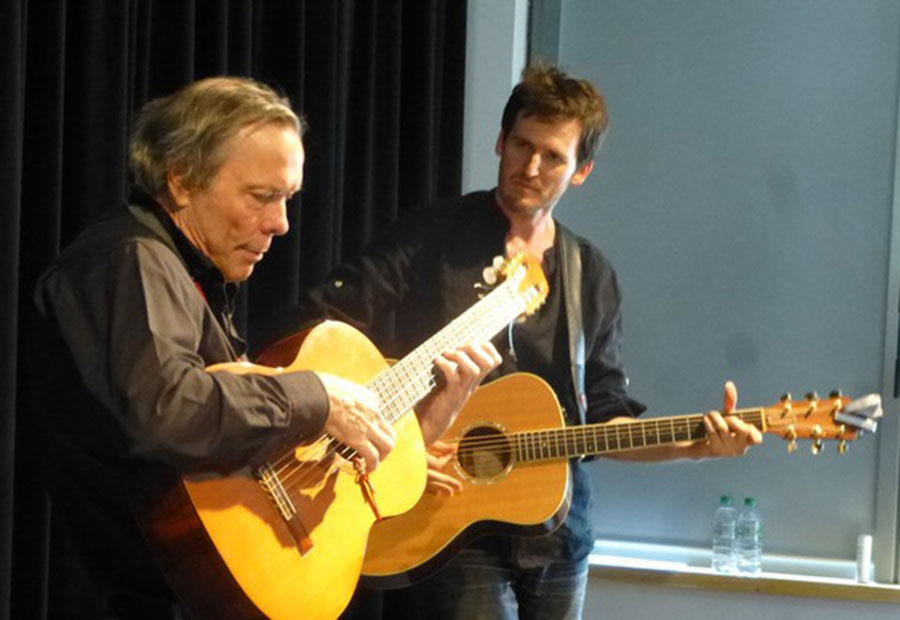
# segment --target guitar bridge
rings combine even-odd
[[[287,491],[282,484],[278,476],[269,463],[265,463],[257,469],[256,473],[259,483],[270,498],[287,526],[292,536],[297,543],[300,552],[303,556],[312,549],[313,545],[309,533],[301,521]]]

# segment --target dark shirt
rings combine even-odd
[[[37,325],[30,335],[33,396],[44,422],[55,516],[62,520],[103,592],[167,593],[166,587],[136,524],[129,495],[140,481],[158,471],[214,470],[225,471],[265,459],[269,454],[320,432],[330,406],[324,388],[313,372],[303,372],[269,376],[205,371],[210,364],[239,360],[246,347],[231,321],[236,285],[224,283],[221,272],[189,243],[159,206],[146,202],[115,210],[84,231],[43,275],[36,288]]]
[[[326,283],[311,292],[310,301],[290,320],[295,324],[316,316],[346,321],[361,329],[388,355],[400,358],[478,301],[483,270],[498,256],[503,256],[509,223],[496,204],[493,192],[479,192],[433,205],[401,221],[355,260],[338,267]],[[613,269],[599,251],[584,240],[579,240],[583,275],[581,312],[585,331],[587,422],[598,423],[619,416],[639,415],[645,408],[625,395],[627,380],[620,360],[621,338],[621,297]],[[557,245],[546,252],[543,264],[550,288],[546,303],[533,315],[493,339],[505,360],[486,380],[517,371],[529,371],[546,379],[558,396],[570,425],[579,422],[570,366],[563,286]],[[567,521],[552,537],[513,540],[514,552],[534,558],[539,564],[549,557],[582,559],[592,547],[590,482],[581,462],[572,462],[573,502]],[[510,341],[516,354],[510,355]]]

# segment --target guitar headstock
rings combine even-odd
[[[539,261],[527,253],[519,253],[514,256],[505,260],[495,259],[494,265],[485,270],[485,279],[490,282],[491,278],[487,275],[490,270],[495,276],[508,282],[524,303],[523,313],[529,315],[535,312],[545,301],[548,290],[548,285]]]
[[[794,401],[789,394],[784,395],[779,403],[763,409],[765,432],[776,434],[790,442],[788,449],[792,453],[796,448],[796,439],[809,439],[813,441],[811,449],[814,454],[818,454],[822,449],[824,440],[835,440],[839,442],[838,452],[842,453],[846,452],[848,442],[853,440],[863,431],[875,432],[877,425],[877,419],[882,416],[881,399],[879,394],[873,394],[854,400],[837,392],[832,392],[827,399],[821,399],[814,393],[808,393],[803,401]]]

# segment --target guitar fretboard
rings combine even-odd
[[[501,329],[525,311],[537,292],[530,290],[523,292],[518,291],[520,278],[510,277],[477,303],[393,366],[383,371],[366,385],[379,397],[382,408],[382,413],[388,422],[394,423],[430,392],[435,385],[438,373],[432,361],[440,354],[470,343],[485,341],[497,334]]]
[[[537,431],[518,432],[508,435],[517,461],[523,462],[549,460],[602,454],[703,439],[707,436],[702,413],[615,424],[596,424]],[[764,412],[762,408],[740,410],[732,413],[748,423],[762,429]]]

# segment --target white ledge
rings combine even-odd
[[[668,545],[602,540],[596,543],[590,561],[592,578],[636,582],[675,587],[713,589],[733,591],[877,602],[900,603],[900,586],[895,584],[857,583],[855,562],[842,559],[829,559],[767,554],[763,555],[763,572],[756,576],[728,575],[716,573],[710,568],[711,552],[706,549]]]

